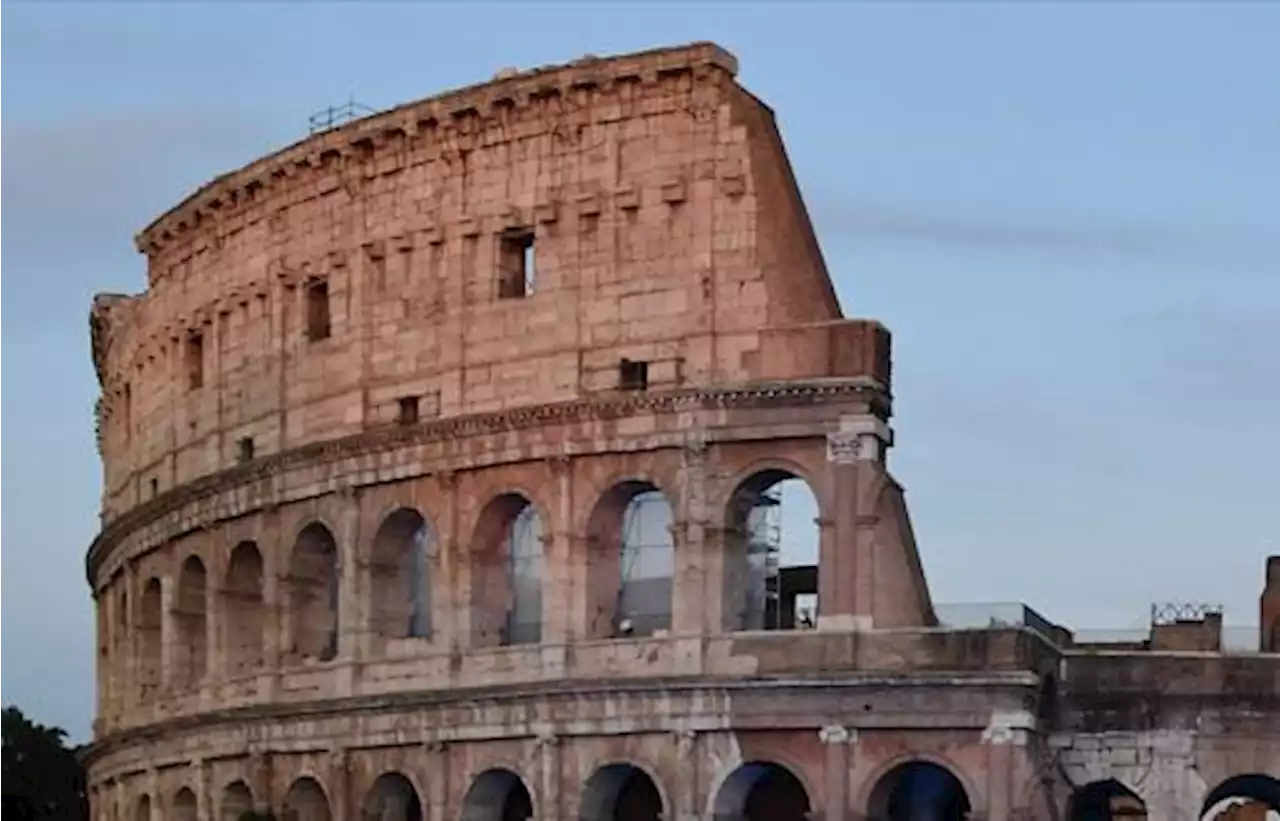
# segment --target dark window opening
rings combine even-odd
[[[204,358],[203,335],[199,332],[194,332],[187,337],[185,349],[185,360],[189,389],[194,390],[203,387],[203,362]]]
[[[621,390],[646,390],[648,382],[647,362],[625,359],[620,362],[619,375],[619,382]]]
[[[151,497],[155,497],[158,493],[158,478],[153,477],[149,480],[150,492]]]
[[[526,297],[533,294],[536,276],[536,267],[534,247],[534,233],[526,232],[501,237],[499,260],[499,298],[505,299]]]
[[[240,463],[245,463],[253,460],[255,452],[255,445],[253,437],[244,437],[238,440],[238,459]]]
[[[125,441],[127,442],[131,439],[132,429],[132,402],[131,387],[130,383],[125,383],[123,387],[122,398],[123,410],[121,424],[123,428]]]
[[[329,289],[327,281],[317,280],[308,284],[306,288],[306,310],[307,336],[310,341],[317,341],[329,338],[331,333]]]
[[[419,397],[415,396],[405,396],[398,399],[398,408],[397,423],[404,425],[409,425],[417,423],[420,417],[420,406]]]

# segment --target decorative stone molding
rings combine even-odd
[[[885,449],[892,445],[892,431],[887,424],[874,415],[841,417],[839,429],[829,434],[827,444],[827,458],[829,462],[840,464],[851,464],[859,462],[882,462]]]
[[[981,739],[984,744],[1026,746],[1030,732],[1035,730],[1037,725],[1035,716],[1027,711],[997,711],[992,713],[989,723],[983,731]]]
[[[819,729],[818,733],[818,737],[821,743],[826,744],[843,744],[855,742],[857,738],[857,734],[856,730],[840,725],[828,725]]]

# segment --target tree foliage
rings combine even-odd
[[[61,728],[45,726],[30,721],[18,708],[10,706],[3,709],[2,728],[3,737],[2,812],[5,821],[84,821],[89,817],[84,772],[73,750],[65,745],[66,733]]]

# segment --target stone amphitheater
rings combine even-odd
[[[1149,634],[1128,642],[1092,643],[1020,605],[966,625],[946,618],[929,596],[902,488],[887,468],[892,444],[891,335],[879,322],[843,317],[771,110],[736,82],[736,58],[712,43],[697,44],[519,72],[332,127],[208,183],[138,234],[148,285],[141,295],[97,295],[91,310],[92,354],[102,392],[96,415],[104,473],[100,531],[86,557],[98,621],[96,737],[86,753],[93,819],[476,821],[859,821],[1264,818],[1280,806],[1280,556],[1267,562],[1256,647],[1227,647],[1216,609],[1154,620]]]

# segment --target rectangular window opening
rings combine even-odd
[[[499,266],[499,297],[505,299],[528,297],[533,294],[536,282],[535,240],[533,232],[527,231],[516,234],[510,234],[502,237],[500,243]]]
[[[255,445],[253,437],[243,437],[238,440],[238,462],[245,463],[253,460],[255,455]]]
[[[306,288],[306,310],[307,336],[310,341],[318,341],[328,339],[331,333],[330,306],[328,283],[324,280],[317,280],[308,284]]]
[[[648,382],[647,362],[627,359],[621,359],[619,371],[619,382],[621,390],[646,390]]]
[[[193,390],[203,387],[203,371],[204,357],[203,334],[199,332],[193,332],[187,337],[185,349],[185,361],[187,373],[188,387]]]
[[[158,493],[159,485],[158,478],[152,477],[149,481],[150,493],[151,497],[155,497]]]
[[[415,396],[405,396],[398,399],[398,407],[397,422],[402,425],[411,425],[417,423],[420,417],[420,404],[419,397]]]

